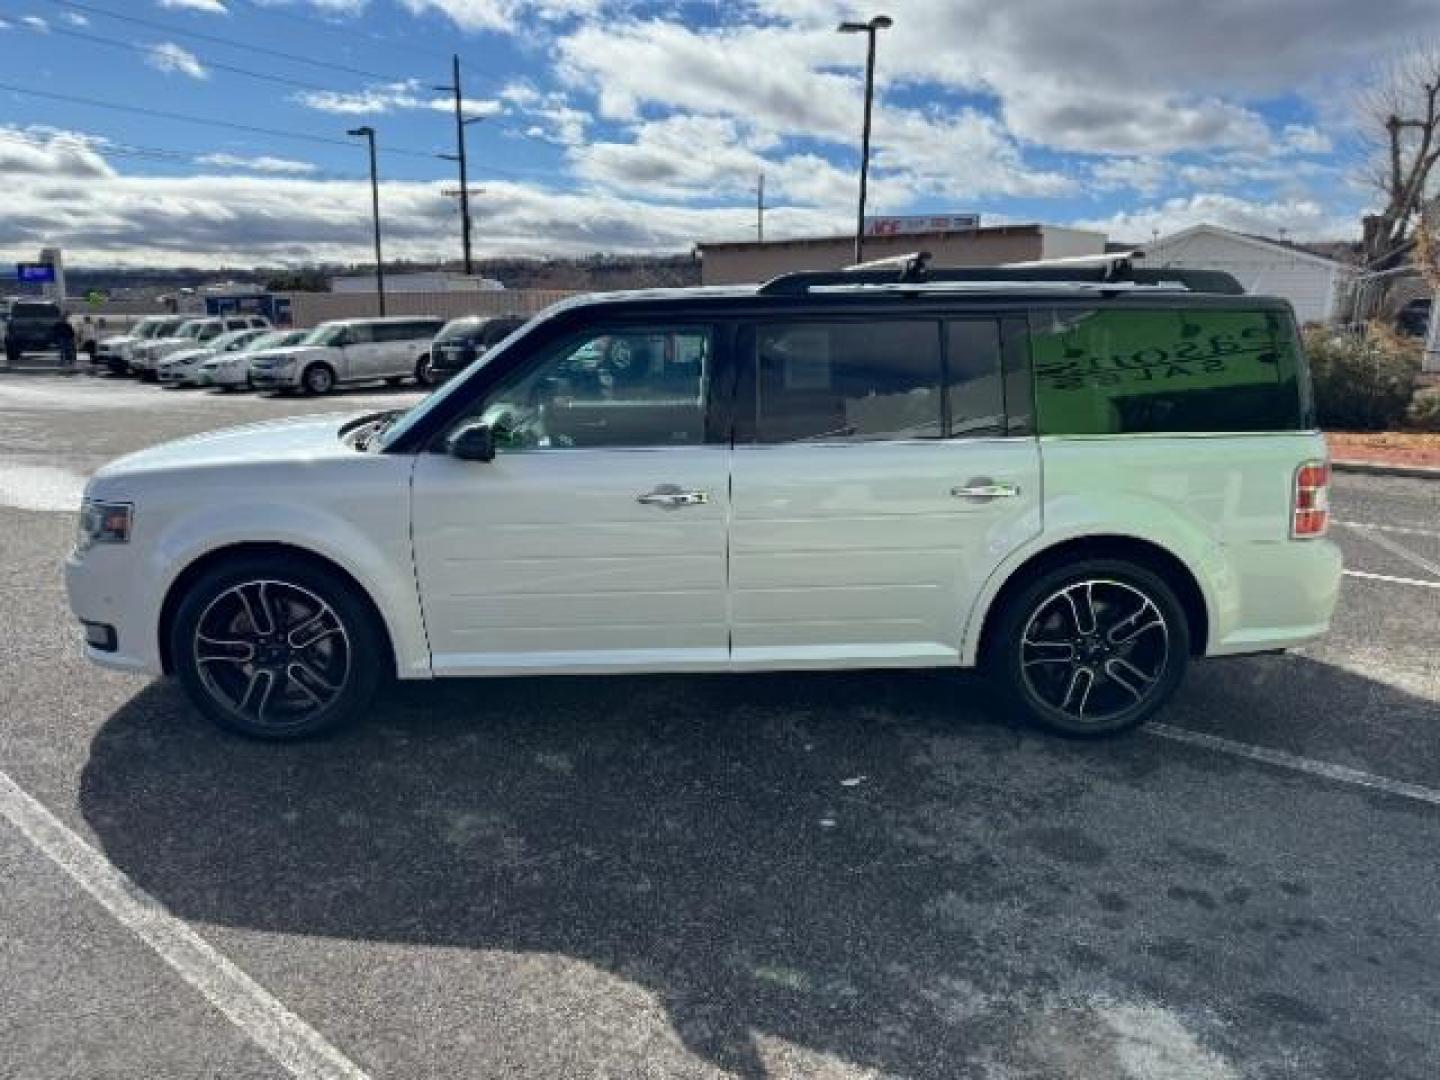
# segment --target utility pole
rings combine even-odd
[[[856,230],[854,246],[854,260],[857,265],[863,262],[864,221],[867,193],[868,167],[870,153],[871,121],[877,32],[892,26],[894,21],[886,15],[878,15],[864,23],[847,21],[840,24],[837,30],[842,33],[863,33],[867,35],[867,55],[865,72],[861,167],[860,172]]]
[[[471,226],[472,221],[470,212],[465,129],[468,124],[481,121],[483,117],[465,118],[464,113],[459,54],[452,54],[452,85],[435,87],[437,90],[453,92],[457,146],[456,154],[438,154],[442,159],[458,162],[459,186],[458,191],[462,228],[463,272],[468,276],[473,274]]]
[[[763,243],[764,239],[764,214],[765,210],[764,195],[764,175],[763,171],[758,174],[757,195],[757,241]]]
[[[372,192],[372,204],[376,277],[379,312],[380,317],[386,316],[386,304],[384,284],[382,249],[375,133],[374,128],[367,125],[346,132],[353,137],[363,137],[367,139]]]

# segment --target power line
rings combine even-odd
[[[314,92],[344,94],[351,91],[316,84],[219,62],[209,58],[196,56],[195,61],[205,68],[217,70]],[[157,52],[159,46],[112,39],[78,30],[53,25],[48,28],[47,33],[63,35],[111,47],[139,53],[148,56],[162,55]]]
[[[206,157],[232,153],[226,150],[183,150],[179,148],[129,144],[92,132],[67,130],[47,136],[39,132],[0,128],[0,142],[8,141],[44,150],[56,150],[69,144],[92,152],[104,158],[119,157],[141,160],[202,166],[215,163],[205,161]],[[235,166],[250,175],[292,179],[359,181],[365,179],[359,174],[348,174],[308,167],[303,170],[268,170],[252,167],[248,168],[241,162]]]
[[[79,0],[50,0],[55,4],[91,15],[112,19],[161,31],[169,35],[204,41],[224,47],[282,59],[291,62],[324,68],[379,82],[409,82],[409,77],[381,73],[302,55],[237,41],[223,36],[183,29],[158,21],[97,7]]]
[[[211,128],[220,128],[312,143],[353,148],[357,145],[351,140],[247,124],[132,105],[127,105],[81,96],[56,93],[0,82],[0,89],[21,95],[129,113],[180,122],[196,124]],[[433,160],[434,153],[404,148],[386,147],[380,151],[392,155]]]

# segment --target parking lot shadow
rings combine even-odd
[[[1194,749],[1136,736],[1092,745],[1037,736],[986,716],[975,681],[954,673],[853,673],[758,676],[516,679],[397,688],[361,728],[324,741],[275,747],[224,736],[201,721],[170,683],[148,685],[97,733],[82,780],[81,809],[112,861],[182,918],[280,933],[576,957],[652,992],[689,1050],[744,1077],[766,1075],[756,1036],[771,1036],[860,1065],[912,1076],[979,1076],[986,1061],[1004,1061],[1026,1076],[1128,1076],[1118,1060],[1135,1031],[1095,1002],[1162,1004],[1195,1027],[1194,1059],[1290,1045],[1323,1075],[1350,1076],[1367,1044],[1386,1044],[1387,1076],[1405,1075],[1406,1053],[1427,1049],[1379,994],[1372,1009],[1349,998],[1348,965],[1372,973],[1340,938],[1284,938],[1285,919],[1327,920],[1328,890],[1285,883],[1335,862],[1310,856],[1303,799],[1351,797],[1284,787],[1273,817],[1243,796],[1248,783]],[[1301,660],[1294,714],[1357,676]],[[1372,894],[1373,911],[1347,910],[1344,919],[1405,921]],[[1366,950],[1386,963],[1398,945],[1376,940]],[[1332,969],[1328,982],[1313,975],[1317,956]],[[1231,844],[1240,820],[1248,839]],[[1366,888],[1385,888],[1378,869]]]

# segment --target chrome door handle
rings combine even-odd
[[[951,489],[951,495],[959,498],[978,499],[1012,498],[1020,496],[1020,489],[1018,485],[1006,483],[998,483],[987,480],[977,480],[963,486],[958,486]]]
[[[676,509],[688,506],[709,504],[709,492],[701,490],[684,490],[674,485],[663,485],[650,492],[637,495],[637,502],[643,505],[657,506],[663,509]]]

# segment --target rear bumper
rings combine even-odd
[[[1251,545],[1229,562],[1234,569],[1233,581],[1220,602],[1220,610],[1211,613],[1212,627],[1209,655],[1224,656],[1273,650],[1302,645],[1327,633],[1338,598],[1343,573],[1340,548],[1327,538]]]

